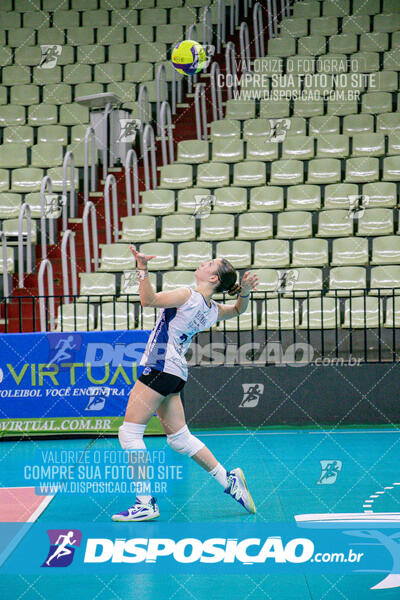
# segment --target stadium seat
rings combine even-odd
[[[301,324],[298,329],[335,329],[340,327],[341,322],[339,301],[335,298],[325,297],[318,297],[307,298],[303,303]]]
[[[321,17],[315,17],[310,19],[310,31],[311,35],[315,35],[332,36],[336,35],[338,31],[338,21],[337,17],[333,16],[325,16]]]
[[[195,242],[184,242],[179,244],[178,247],[177,263],[176,267],[180,270],[185,269],[195,269],[203,262],[212,260],[212,244],[204,241],[197,241]]]
[[[213,198],[210,189],[204,188],[189,188],[187,189],[179,190],[178,195],[177,212],[195,215],[198,210],[200,209],[202,200],[210,201],[210,211],[211,209],[211,202]]]
[[[229,213],[231,214],[243,212],[247,210],[247,191],[245,188],[237,187],[228,187],[224,188],[215,189],[215,201],[213,211],[214,213],[223,212]]]
[[[346,161],[346,182],[365,183],[365,182],[376,181],[379,179],[379,162],[378,158],[366,157],[360,158],[351,158]]]
[[[321,206],[321,190],[320,186],[314,185],[300,185],[296,186],[287,187],[287,197],[286,210],[303,210],[307,211],[320,210]]]
[[[353,156],[357,157],[360,156],[381,156],[385,154],[385,138],[383,132],[378,132],[376,133],[359,133],[353,136],[352,140]]]
[[[0,219],[18,218],[22,202],[21,201],[21,194],[2,192],[4,193],[0,193]]]
[[[123,217],[121,220],[122,224],[121,241],[124,241],[134,243],[156,241],[156,221],[155,217],[142,214],[138,215]]]
[[[318,220],[318,228],[317,237],[329,238],[332,237],[347,237],[353,235],[353,225],[354,219],[350,218],[349,210],[334,209],[330,210],[324,210],[319,213]]]
[[[190,241],[195,239],[196,235],[195,220],[192,215],[183,214],[179,215],[175,214],[162,217],[161,236],[158,240],[167,242]]]
[[[317,138],[317,156],[321,158],[345,158],[349,156],[349,138],[347,135],[333,134],[323,134]]]
[[[298,327],[300,322],[299,315],[299,301],[292,298],[273,298],[261,304],[261,320],[259,328],[264,330],[290,330]]]
[[[162,270],[170,270],[174,268],[174,248],[172,243],[164,242],[156,242],[152,243],[145,243],[140,245],[140,252],[144,253],[147,255],[156,255],[148,264],[148,268],[153,271]]]
[[[385,295],[400,295],[400,265],[385,265],[383,266],[376,266],[371,269],[370,289],[369,294],[382,296]]]
[[[28,146],[33,146],[33,129],[31,126],[19,125],[21,126],[5,127],[3,130],[3,143],[22,143]]]
[[[371,264],[400,264],[400,236],[384,236],[382,237],[375,237],[372,242],[372,257]]]
[[[53,125],[51,126],[42,126],[38,128],[37,133],[37,140],[38,144],[51,142],[63,145],[67,145],[68,141],[68,131],[67,127],[59,125]]]
[[[135,267],[135,260],[129,247],[129,244],[117,243],[113,243],[109,244],[100,244],[101,256],[99,270],[102,271],[122,271],[132,269]]]
[[[54,142],[48,142],[46,143],[39,143],[31,147],[31,163],[33,167],[41,167],[43,168],[62,166],[64,154],[64,150],[62,145]]]
[[[212,145],[212,161],[216,162],[235,163],[243,160],[244,156],[244,146],[242,140],[230,139],[216,139]],[[202,160],[197,162],[208,162],[208,147],[206,160]]]
[[[308,183],[323,184],[330,184],[338,182],[341,180],[341,165],[340,160],[332,158],[317,158],[308,162]]]
[[[303,162],[298,160],[279,160],[271,163],[270,185],[285,185],[283,186],[299,184],[303,183],[304,179],[304,171]]]
[[[354,114],[356,115],[345,116],[343,119],[343,133],[348,135],[352,135],[360,133],[369,132],[374,132],[374,119],[372,115],[362,114]],[[378,119],[381,118],[379,114]]]
[[[385,113],[377,115],[376,127],[376,131],[381,131],[387,134],[389,134],[400,129],[400,113]]]
[[[400,156],[389,156],[383,159],[383,175],[382,179],[385,181],[400,181]]]
[[[222,241],[216,244],[216,256],[225,258],[237,269],[250,267],[251,263],[251,243],[247,241]]]
[[[314,150],[314,138],[306,136],[292,136],[285,139],[282,144],[282,159],[292,159],[305,160],[313,158],[315,153]]]
[[[256,240],[272,238],[273,236],[273,221],[272,214],[266,213],[247,212],[240,215],[238,223],[238,234],[236,239],[241,240]]]
[[[100,300],[105,302],[112,301],[113,297],[116,293],[116,276],[112,273],[79,273],[80,285],[80,295],[77,300],[79,302],[94,302],[98,303]]]
[[[309,124],[309,131],[310,135],[315,136],[321,135],[325,136],[331,134],[339,134],[340,128],[340,122],[339,117],[332,115],[328,116],[324,115],[325,116],[315,116],[310,119]]]
[[[384,326],[391,328],[393,327],[398,328],[400,327],[400,299],[397,295],[396,297],[388,298],[386,302],[385,321]]]
[[[371,92],[398,92],[398,73],[395,71],[384,70],[374,74],[373,82],[370,83],[369,90]],[[381,110],[378,112],[387,112],[382,110]],[[384,33],[379,35],[385,35]]]
[[[200,220],[200,234],[197,239],[206,241],[210,240],[219,241],[233,239],[234,237],[234,216],[222,213],[220,214],[212,214],[205,218]]]
[[[125,302],[106,302],[100,306],[98,311],[97,326],[97,331],[120,330],[128,330],[135,329],[135,317],[134,304]]]
[[[368,328],[377,328],[383,325],[383,312],[382,305],[376,297],[367,296],[363,298],[358,297],[354,298],[350,298],[345,301],[344,317],[343,328],[361,329]]]
[[[250,205],[249,212],[256,212],[265,211],[268,212],[281,212],[284,208],[284,196],[282,187],[270,186],[261,186],[250,190]]]
[[[18,85],[11,87],[11,93],[10,98],[11,104],[20,105],[25,105],[27,106],[39,103],[39,87],[35,85],[29,85],[25,84],[23,85]]]
[[[374,32],[380,32],[391,33],[396,31],[400,29],[400,14],[388,14],[376,14],[374,17]]]
[[[277,238],[286,239],[307,238],[312,236],[312,214],[308,212],[298,211],[283,213],[278,214],[278,221]]]
[[[297,117],[308,118],[312,118],[318,116],[324,115],[324,104],[322,99],[312,99],[304,100],[300,98],[296,98],[294,102],[294,110],[293,114]]]
[[[193,271],[174,271],[172,272],[163,274],[162,283],[162,290],[165,291],[173,290],[180,287],[189,287],[195,289],[197,284]]]
[[[236,120],[245,120],[254,118],[256,113],[256,104],[254,100],[232,99],[226,101],[226,118]]]
[[[344,33],[337,35],[332,35],[329,40],[329,52],[335,54],[352,54],[356,52],[358,43],[356,34],[352,33]]]
[[[298,18],[284,18],[280,23],[280,32],[282,36],[303,37],[307,36],[308,32],[308,19],[304,17]]]
[[[271,162],[278,159],[279,148],[277,143],[273,141],[266,141],[262,138],[252,138],[247,143],[246,160]]]
[[[344,209],[348,211],[350,207],[350,201],[349,196],[358,196],[358,186],[355,184],[342,183],[344,184],[335,184],[327,185],[325,188],[324,209]]]
[[[313,56],[325,54],[326,48],[326,38],[322,35],[309,35],[311,36],[300,37],[298,40],[298,47],[297,54],[307,56]]]
[[[366,271],[364,267],[360,266],[341,266],[331,268],[329,275],[329,290],[326,295],[339,297],[346,296],[360,296],[366,288]]]
[[[388,136],[388,149],[387,154],[390,155],[399,155],[400,153],[400,134],[399,130],[396,130],[396,131]]]
[[[19,218],[15,218],[11,219],[3,220],[2,227],[3,235],[5,235],[7,239],[7,245],[18,245]],[[37,222],[32,218],[30,232],[31,230],[31,238],[32,244],[36,244],[37,240]],[[22,225],[23,243],[27,243],[28,220],[25,216],[22,221]]]
[[[211,123],[210,136],[211,141],[221,138],[234,138],[239,139],[241,134],[240,129],[240,122],[235,120],[227,119],[218,120]]]
[[[288,240],[272,239],[268,240],[256,241],[254,245],[254,257],[253,266],[263,268],[287,267],[290,263],[290,255],[289,244]]]
[[[199,140],[186,140],[178,143],[177,162],[181,163],[194,164],[198,164],[203,162],[207,162],[209,158],[209,146],[207,141]]]
[[[38,168],[21,168],[19,169],[13,169],[11,179],[11,190],[15,192],[20,192],[24,193],[36,191],[40,191],[40,187],[43,176],[43,170]],[[54,185],[53,188],[54,191]]]
[[[262,99],[260,102],[260,119],[276,119],[285,118],[290,116],[290,104],[289,100]]]
[[[70,104],[72,101],[72,86],[64,83],[56,83],[54,84],[44,85],[42,89],[43,89],[43,102],[46,104],[57,104],[55,105]]]
[[[252,273],[258,277],[257,291],[253,293],[253,299],[262,298],[270,298],[278,296],[279,272],[274,269],[270,269],[252,269]]]
[[[54,105],[37,104],[39,105],[33,105],[28,107],[28,124],[36,127],[44,125],[50,125],[57,124],[58,117],[57,116],[57,107]]]
[[[233,182],[234,186],[252,187],[265,185],[266,181],[266,171],[265,166],[262,162],[256,161],[247,161],[242,163],[238,163],[234,165]]]
[[[354,266],[359,265],[367,265],[369,260],[368,245],[368,238],[358,238],[350,237],[348,238],[338,238],[333,240],[332,247],[332,256],[331,265],[334,266],[350,265]]]
[[[354,33],[358,35],[369,32],[370,30],[370,18],[366,15],[362,15],[353,14],[353,15],[344,17],[342,23],[342,33]]]
[[[229,165],[225,163],[213,162],[207,162],[209,163],[202,164],[197,167],[197,179],[196,184],[200,187],[211,187],[209,188],[225,187],[229,185]]]
[[[126,271],[122,273],[120,289],[120,295],[117,300],[123,302],[130,302],[139,300],[139,284],[136,270],[132,271]],[[157,278],[156,273],[149,272],[149,280],[154,290],[157,291]]]
[[[61,304],[58,309],[57,314],[57,318],[56,331],[58,332],[65,331],[63,332],[76,331],[88,331],[93,330],[95,321],[94,318],[95,313],[94,306],[89,304],[84,304],[75,303],[71,304]]]
[[[173,213],[175,210],[175,193],[171,190],[167,190],[157,189],[155,190],[147,190],[142,193],[141,213],[148,215],[165,215]]]
[[[287,57],[296,54],[296,48],[295,39],[291,37],[287,36],[273,38],[268,41],[268,55],[272,56]]]
[[[218,325],[217,330],[222,331],[237,331],[238,329],[242,331],[250,331],[256,328],[257,324],[257,308],[255,302],[249,302],[245,312],[239,315],[235,318],[220,321]],[[225,304],[230,305],[234,304],[234,302],[229,301]]]
[[[392,98],[392,94],[388,92],[378,91],[374,91],[363,94],[362,99],[362,112],[370,114],[391,113],[393,106]]]
[[[311,267],[301,267],[294,270],[296,277],[294,277],[293,284],[282,290],[285,297],[305,298],[315,296],[321,296],[323,284],[322,273],[322,269]]]
[[[22,143],[5,143],[0,146],[0,168],[12,168],[25,167],[27,164],[27,146]],[[36,166],[41,166],[39,165],[33,165]]]
[[[357,235],[362,236],[373,236],[392,235],[394,231],[393,210],[386,208],[367,208],[358,220],[358,228]]]
[[[320,267],[327,266],[329,262],[328,245],[327,240],[322,240],[314,238],[304,239],[294,240],[292,254],[292,266],[304,267],[309,266],[318,266]]]
[[[371,33],[364,33],[360,35],[360,51],[364,51],[383,52],[387,51],[389,47],[389,38],[387,33],[384,33],[375,31]]]

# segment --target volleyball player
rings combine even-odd
[[[222,487],[224,492],[230,495],[250,513],[255,513],[256,509],[241,468],[237,468],[227,471],[218,461],[204,443],[192,434],[186,425],[184,411],[180,395],[188,376],[188,369],[185,356],[194,335],[213,326],[218,321],[236,317],[246,310],[251,290],[256,290],[257,276],[248,271],[242,276],[241,285],[237,284],[237,272],[227,259],[219,258],[202,263],[195,272],[197,289],[183,288],[155,293],[149,279],[147,265],[154,256],[146,256],[131,246],[131,250],[136,259],[138,270],[140,300],[142,305],[161,309],[150,337],[140,364],[146,367],[131,391],[123,425],[119,429],[118,437],[123,449],[138,450],[146,448],[143,437],[147,423],[156,411],[167,438],[167,442],[172,449],[191,458],[208,472]],[[134,504],[126,510],[112,516],[113,521],[142,521],[157,518],[160,513],[155,498],[150,495],[137,495]],[[238,296],[235,305],[217,303],[212,298],[213,294],[222,292]],[[166,351],[160,355],[160,348]]]

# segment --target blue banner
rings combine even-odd
[[[5,433],[31,433],[114,430],[116,425],[115,418],[123,416],[132,387],[143,369],[139,364],[149,336],[149,331],[127,331],[8,334],[0,336],[0,432]]]

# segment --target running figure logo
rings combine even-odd
[[[136,132],[141,130],[141,122],[139,119],[125,118],[120,118],[120,135],[117,141],[125,143],[134,143],[136,136]]]
[[[336,482],[338,475],[342,468],[342,461],[338,460],[320,460],[321,469],[321,473],[320,478],[317,482],[317,484],[326,484],[328,485],[333,484]]]
[[[264,390],[264,385],[257,383],[255,384],[242,384],[243,390],[243,397],[239,407],[244,407],[248,408],[257,406],[262,395]]]
[[[75,347],[73,343],[73,335],[69,335],[67,338],[63,338],[58,341],[55,347],[58,351],[53,358],[51,362],[49,362],[47,366],[54,363],[58,362],[65,361],[71,358],[72,353],[67,350],[73,350]]]
[[[40,566],[45,567],[66,567],[71,564],[75,553],[75,548],[80,546],[82,537],[82,534],[80,530],[60,530],[48,530],[47,532],[50,542],[50,546],[46,561]]]
[[[41,61],[37,68],[46,69],[50,69],[55,67],[57,63],[58,58],[61,54],[62,50],[62,45],[41,45],[41,53],[42,51]]]
[[[269,119],[270,126],[269,141],[277,142],[281,142],[285,140],[288,130],[290,129],[291,123],[290,119],[280,118],[282,119]]]

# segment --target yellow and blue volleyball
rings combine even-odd
[[[193,75],[199,72],[204,66],[207,59],[205,51],[201,44],[192,40],[184,40],[176,45],[173,50],[171,58],[174,68],[180,73],[184,75]]]

